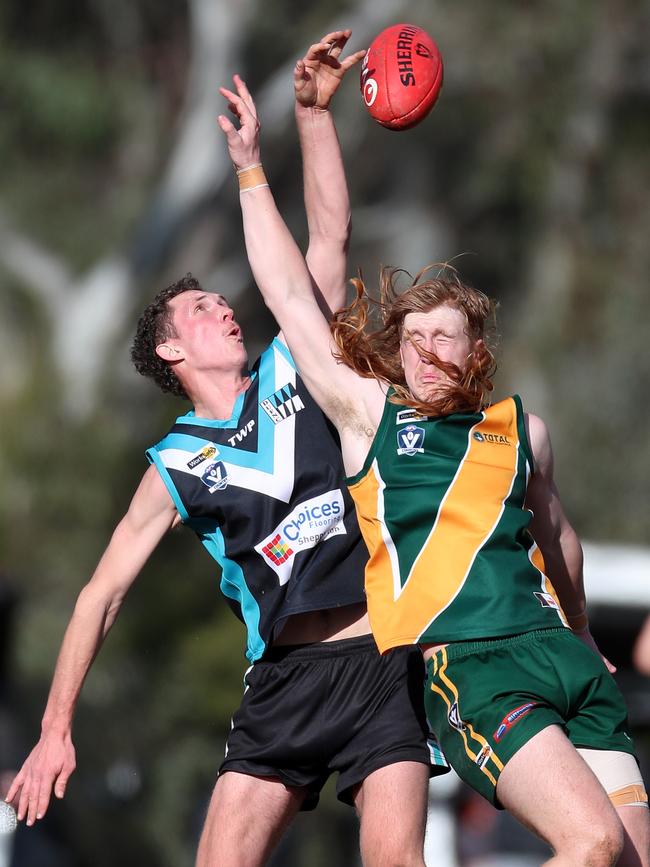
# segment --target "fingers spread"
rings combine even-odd
[[[242,99],[253,117],[257,117],[256,107],[251,95],[243,79],[236,73],[233,78],[238,94]]]
[[[351,30],[348,29],[344,30],[340,30],[329,33],[322,38],[321,43],[327,43],[331,44],[331,48],[330,53],[332,54],[336,52],[335,56],[338,56],[346,44],[351,34]]]
[[[341,62],[341,67],[346,71],[353,66],[363,59],[366,54],[366,49],[362,49],[350,55]]]

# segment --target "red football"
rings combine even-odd
[[[443,67],[441,55],[436,44],[428,33],[415,25],[405,24],[396,24],[385,29],[375,37],[368,50],[364,59],[361,72],[361,89],[368,112],[381,125],[394,130],[408,129],[421,121],[432,108],[439,94],[443,80]]]

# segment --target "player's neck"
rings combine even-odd
[[[248,370],[233,372],[207,372],[197,376],[193,387],[188,390],[194,406],[195,415],[200,418],[219,419],[229,419],[232,415],[233,409],[238,396],[250,387],[251,379]]]

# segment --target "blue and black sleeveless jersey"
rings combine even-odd
[[[363,585],[367,550],[359,532],[353,505],[345,483],[337,435],[305,388],[287,347],[277,337],[252,368],[250,389],[238,396],[230,420],[199,419],[192,412],[178,418],[166,437],[146,452],[150,461],[156,466],[172,497],[183,522],[192,528],[221,568],[221,589],[234,611],[247,627],[247,657],[253,662],[262,656],[289,615],[338,607],[365,601]]]

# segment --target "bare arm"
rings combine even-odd
[[[29,826],[44,815],[48,807],[53,787],[57,797],[63,797],[68,779],[75,768],[75,753],[72,741],[72,724],[75,708],[83,683],[95,657],[118,614],[125,595],[159,541],[177,520],[177,514],[172,501],[155,468],[151,467],[145,474],[125,515],[118,525],[92,577],[79,595],[60,650],[42,723],[40,739],[26,760],[8,791],[7,800],[16,802],[18,819],[26,818]]]
[[[274,315],[285,337],[302,376],[313,396],[341,432],[344,457],[348,472],[356,472],[348,457],[353,450],[356,462],[363,451],[362,463],[370,443],[370,432],[376,429],[384,404],[384,396],[378,383],[373,380],[361,378],[345,366],[336,362],[332,354],[334,347],[327,321],[314,298],[310,275],[303,257],[280,214],[267,184],[256,178],[252,187],[240,192],[246,249],[254,277],[267,305]],[[219,116],[219,124],[226,137],[230,156],[235,166],[244,168],[259,161],[259,126],[250,95],[239,78],[234,77],[237,93],[224,88],[219,88],[241,123],[238,131],[224,115]],[[358,448],[350,448],[353,442]]]
[[[589,629],[586,611],[586,599],[583,580],[583,553],[580,540],[565,514],[554,478],[554,458],[548,430],[544,422],[536,415],[526,414],[527,432],[535,464],[535,471],[530,479],[525,504],[533,513],[530,530],[543,555],[546,572],[558,594],[562,608],[573,631],[587,644],[599,653]],[[612,673],[617,669],[603,657],[608,668]]]
[[[346,300],[347,256],[351,225],[349,196],[340,145],[330,108],[331,101],[347,71],[363,58],[365,50],[358,51],[341,60],[341,53],[351,34],[351,30],[340,30],[325,35],[320,42],[311,46],[304,57],[297,62],[294,72],[294,82],[296,98],[295,112],[303,163],[304,198],[309,231],[309,245],[306,257],[307,265],[314,281],[316,291],[320,290],[326,305],[325,312],[336,310],[343,306]]]

